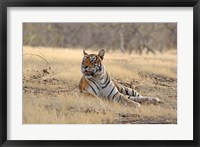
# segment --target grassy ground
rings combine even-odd
[[[162,54],[158,53],[155,55],[149,54],[137,55],[133,53],[131,55],[118,52],[107,52],[104,59],[104,63],[113,80],[116,80],[127,86],[134,87],[140,93],[145,96],[159,97],[161,101],[158,105],[144,105],[140,108],[126,107],[116,103],[112,103],[99,99],[93,99],[82,96],[78,91],[77,86],[81,77],[80,64],[83,56],[82,49],[66,49],[44,48],[38,47],[36,48],[24,46],[23,51],[23,124],[106,124],[122,124],[131,123],[135,124],[164,123],[177,123],[177,83],[176,50],[170,50]],[[86,51],[89,53],[94,53],[94,51]]]

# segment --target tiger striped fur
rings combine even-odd
[[[139,107],[141,105],[138,103],[147,102],[151,102],[155,103],[159,101],[159,99],[157,98],[150,98],[141,96],[140,94],[133,89],[124,86],[116,82],[112,81],[110,76],[109,75],[106,71],[105,67],[102,63],[102,61],[104,57],[105,52],[104,50],[100,50],[98,54],[88,54],[84,51],[83,50],[84,55],[81,66],[81,71],[83,75],[79,83],[79,88],[80,92],[90,96],[95,96],[105,98],[111,101],[122,103],[123,105],[127,105]]]

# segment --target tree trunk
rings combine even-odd
[[[119,31],[120,37],[120,49],[122,53],[125,53],[124,42],[124,36],[123,31],[124,27],[122,23],[120,26],[120,33]]]

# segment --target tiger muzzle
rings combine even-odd
[[[85,75],[89,75],[93,76],[94,74],[94,72],[87,70],[85,70],[84,73]]]

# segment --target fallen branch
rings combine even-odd
[[[23,56],[27,55],[31,55],[39,57],[45,61],[48,66],[49,64],[49,63],[45,58],[40,55],[31,53],[26,53],[24,54],[23,55]]]

